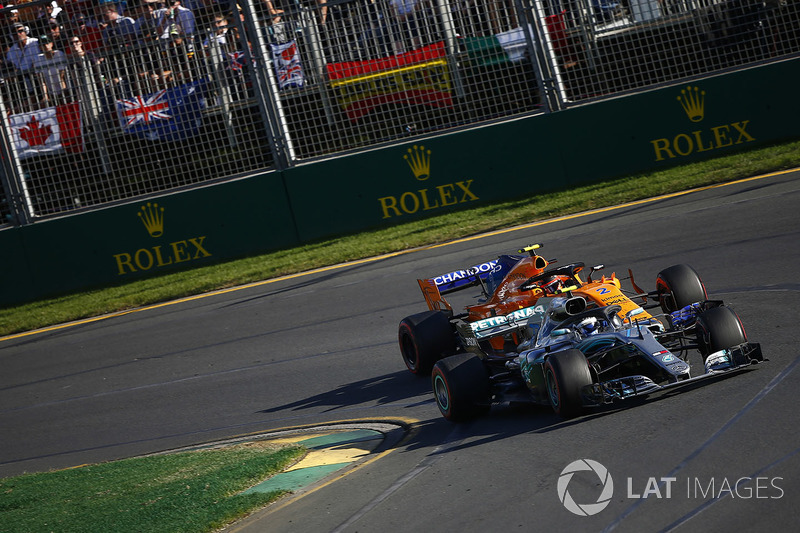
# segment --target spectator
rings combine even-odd
[[[42,102],[44,106],[51,106],[61,102],[62,98],[67,87],[66,78],[66,71],[67,65],[65,52],[59,50],[55,50],[53,40],[47,35],[42,35],[39,39],[39,45],[42,51],[34,60],[33,67],[39,77],[42,97]]]
[[[182,6],[180,0],[170,0],[169,5],[159,11],[157,16],[159,37],[164,42],[169,44],[174,35],[179,35],[183,37],[189,37],[194,35],[196,26],[195,17],[191,10]]]
[[[7,33],[13,33],[13,24],[21,22],[19,13],[19,9],[14,9],[9,12],[5,14],[4,21],[4,25],[7,26]],[[6,8],[13,7],[13,5],[7,5]]]
[[[37,31],[35,31],[34,35],[44,35],[48,34],[50,25],[53,19],[59,24],[66,22],[66,15],[56,1],[51,2],[38,7],[36,18],[35,22],[30,26]]]
[[[191,61],[194,54],[192,45],[187,42],[186,38],[178,29],[172,34],[165,51],[164,62],[164,67],[161,74],[163,81],[168,84],[178,84],[188,82],[198,78],[197,73],[194,68],[195,62]]]
[[[256,3],[256,10],[263,18],[267,24],[275,24],[281,22],[281,16],[284,12],[284,10],[276,7],[272,0],[258,0]]]
[[[148,46],[138,47],[133,61],[140,67],[139,75],[140,85],[143,91],[155,90],[150,87],[151,83],[159,80],[161,68],[159,55],[162,50],[151,45],[160,41],[157,20],[158,15],[157,4],[151,1],[141,0],[137,0],[129,5],[130,12],[135,21],[136,36],[139,42]]]
[[[93,52],[85,50],[81,38],[77,36],[73,36],[70,40],[70,51],[72,78],[73,80],[84,80],[93,82],[97,87],[102,87],[103,83],[103,79],[99,67],[103,59],[99,57]],[[74,91],[80,90],[77,87],[73,86]],[[76,82],[79,86],[82,81]],[[87,86],[86,82],[82,83]]]
[[[113,4],[107,4],[104,8],[104,14],[107,25],[102,31],[102,37],[105,47],[109,48],[113,47],[128,46],[135,38],[136,34],[134,20],[129,17],[121,15],[117,5]]]
[[[142,0],[134,7],[131,13],[133,18],[135,18],[135,25],[137,37],[141,43],[151,42],[159,38],[157,16],[160,14],[156,8],[156,3]]]
[[[393,47],[395,54],[403,53],[411,49],[417,48],[421,45],[419,29],[417,22],[418,0],[390,0],[390,4],[393,17],[391,25],[391,30],[393,41]]]
[[[91,13],[94,8],[94,0],[60,0],[60,5],[63,9],[66,18],[62,22],[62,26],[68,29],[68,21],[74,21],[76,17],[79,13],[84,14]]]
[[[213,32],[207,37],[203,43],[203,48],[208,48],[212,41],[218,44],[223,50],[227,48],[228,38],[228,22],[226,17],[222,14],[215,14],[213,22]]]
[[[284,42],[289,39],[289,26],[283,20],[284,10],[280,7],[277,0],[256,0],[255,5],[256,12],[267,28],[269,33],[274,41],[280,42]]]
[[[85,51],[95,53],[99,51],[102,46],[103,42],[101,31],[94,25],[89,25],[85,13],[77,13],[74,18],[74,28],[73,35],[79,37],[82,43],[82,47]]]
[[[39,48],[38,39],[34,38],[28,36],[30,29],[21,23],[15,23],[12,28],[16,41],[9,50],[6,57],[7,61],[19,72],[25,73],[29,72],[35,59],[41,52]]]
[[[53,49],[63,51],[61,52],[69,53],[70,46],[69,45],[69,39],[63,28],[55,19],[51,19],[48,34],[53,43]]]
[[[196,26],[205,29],[213,20],[213,14],[217,12],[208,0],[181,0],[182,7],[189,9],[195,17]]]
[[[85,49],[84,43],[79,36],[75,35],[69,39],[70,45],[70,54],[77,60],[86,60],[92,65],[98,65],[103,60],[98,57],[96,53]]]

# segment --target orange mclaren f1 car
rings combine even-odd
[[[412,373],[427,376],[438,359],[462,350],[452,321],[458,319],[473,322],[498,316],[506,316],[513,312],[531,307],[542,294],[574,279],[583,267],[583,263],[576,263],[549,270],[547,268],[554,260],[549,261],[536,253],[543,244],[533,244],[519,250],[517,255],[501,255],[497,258],[463,270],[458,270],[430,278],[417,280],[429,310],[406,317],[399,324],[399,344],[405,364]],[[482,294],[478,304],[466,306],[463,313],[456,314],[444,295],[480,286]],[[503,339],[493,339],[495,349],[502,349]],[[541,290],[530,290],[529,285]]]
[[[428,375],[438,360],[466,349],[456,327],[456,322],[466,322],[479,329],[507,326],[508,321],[527,321],[534,313],[537,300],[571,291],[582,296],[594,306],[621,305],[623,315],[639,308],[638,304],[623,293],[620,281],[615,274],[594,281],[591,276],[604,265],[591,266],[587,279],[583,280],[579,275],[585,268],[584,263],[578,262],[552,268],[547,267],[556,260],[548,260],[536,253],[543,244],[534,244],[517,251],[528,255],[501,255],[496,259],[465,269],[418,281],[429,310],[406,317],[400,322],[398,335],[401,354],[408,369],[416,375]],[[634,291],[644,299],[656,299],[665,313],[676,311],[693,302],[706,300],[708,296],[705,287],[696,272],[687,265],[675,265],[660,272],[657,278],[656,291],[648,294],[637,286],[629,269],[630,281]],[[464,312],[456,314],[444,295],[476,286],[480,286],[483,295],[477,304],[465,306]],[[498,353],[514,351],[520,341],[514,328],[502,328],[511,331],[506,335],[488,337],[486,349]]]

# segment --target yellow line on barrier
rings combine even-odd
[[[225,289],[210,292],[128,310],[108,314],[1,337],[0,342],[87,324],[134,313],[156,309],[200,299],[307,276],[373,262],[421,251],[429,250],[531,228],[617,210],[704,191],[777,176],[794,172],[800,169],[790,169],[724,183],[711,185],[659,196],[573,214],[493,231],[434,245],[429,245],[324,267]]]

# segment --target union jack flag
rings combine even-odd
[[[167,120],[172,119],[172,115],[170,114],[169,103],[166,98],[167,91],[165,89],[146,97],[136,96],[131,99],[118,100],[118,106],[121,119],[124,123],[122,124],[123,128],[128,128],[140,122],[146,124],[150,124],[152,120]]]
[[[295,41],[290,41],[283,44],[271,44],[274,65],[280,89],[291,87],[303,87],[304,83],[304,76],[297,45]]]
[[[230,60],[230,69],[236,71],[241,70],[245,67],[246,63],[246,57],[244,51],[238,51],[229,54]]]

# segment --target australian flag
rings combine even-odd
[[[202,110],[206,105],[204,94],[205,81],[201,80],[145,95],[136,95],[131,98],[116,100],[116,106],[121,128],[124,132],[136,135],[144,139],[159,141],[182,141],[197,134],[202,124]]]

